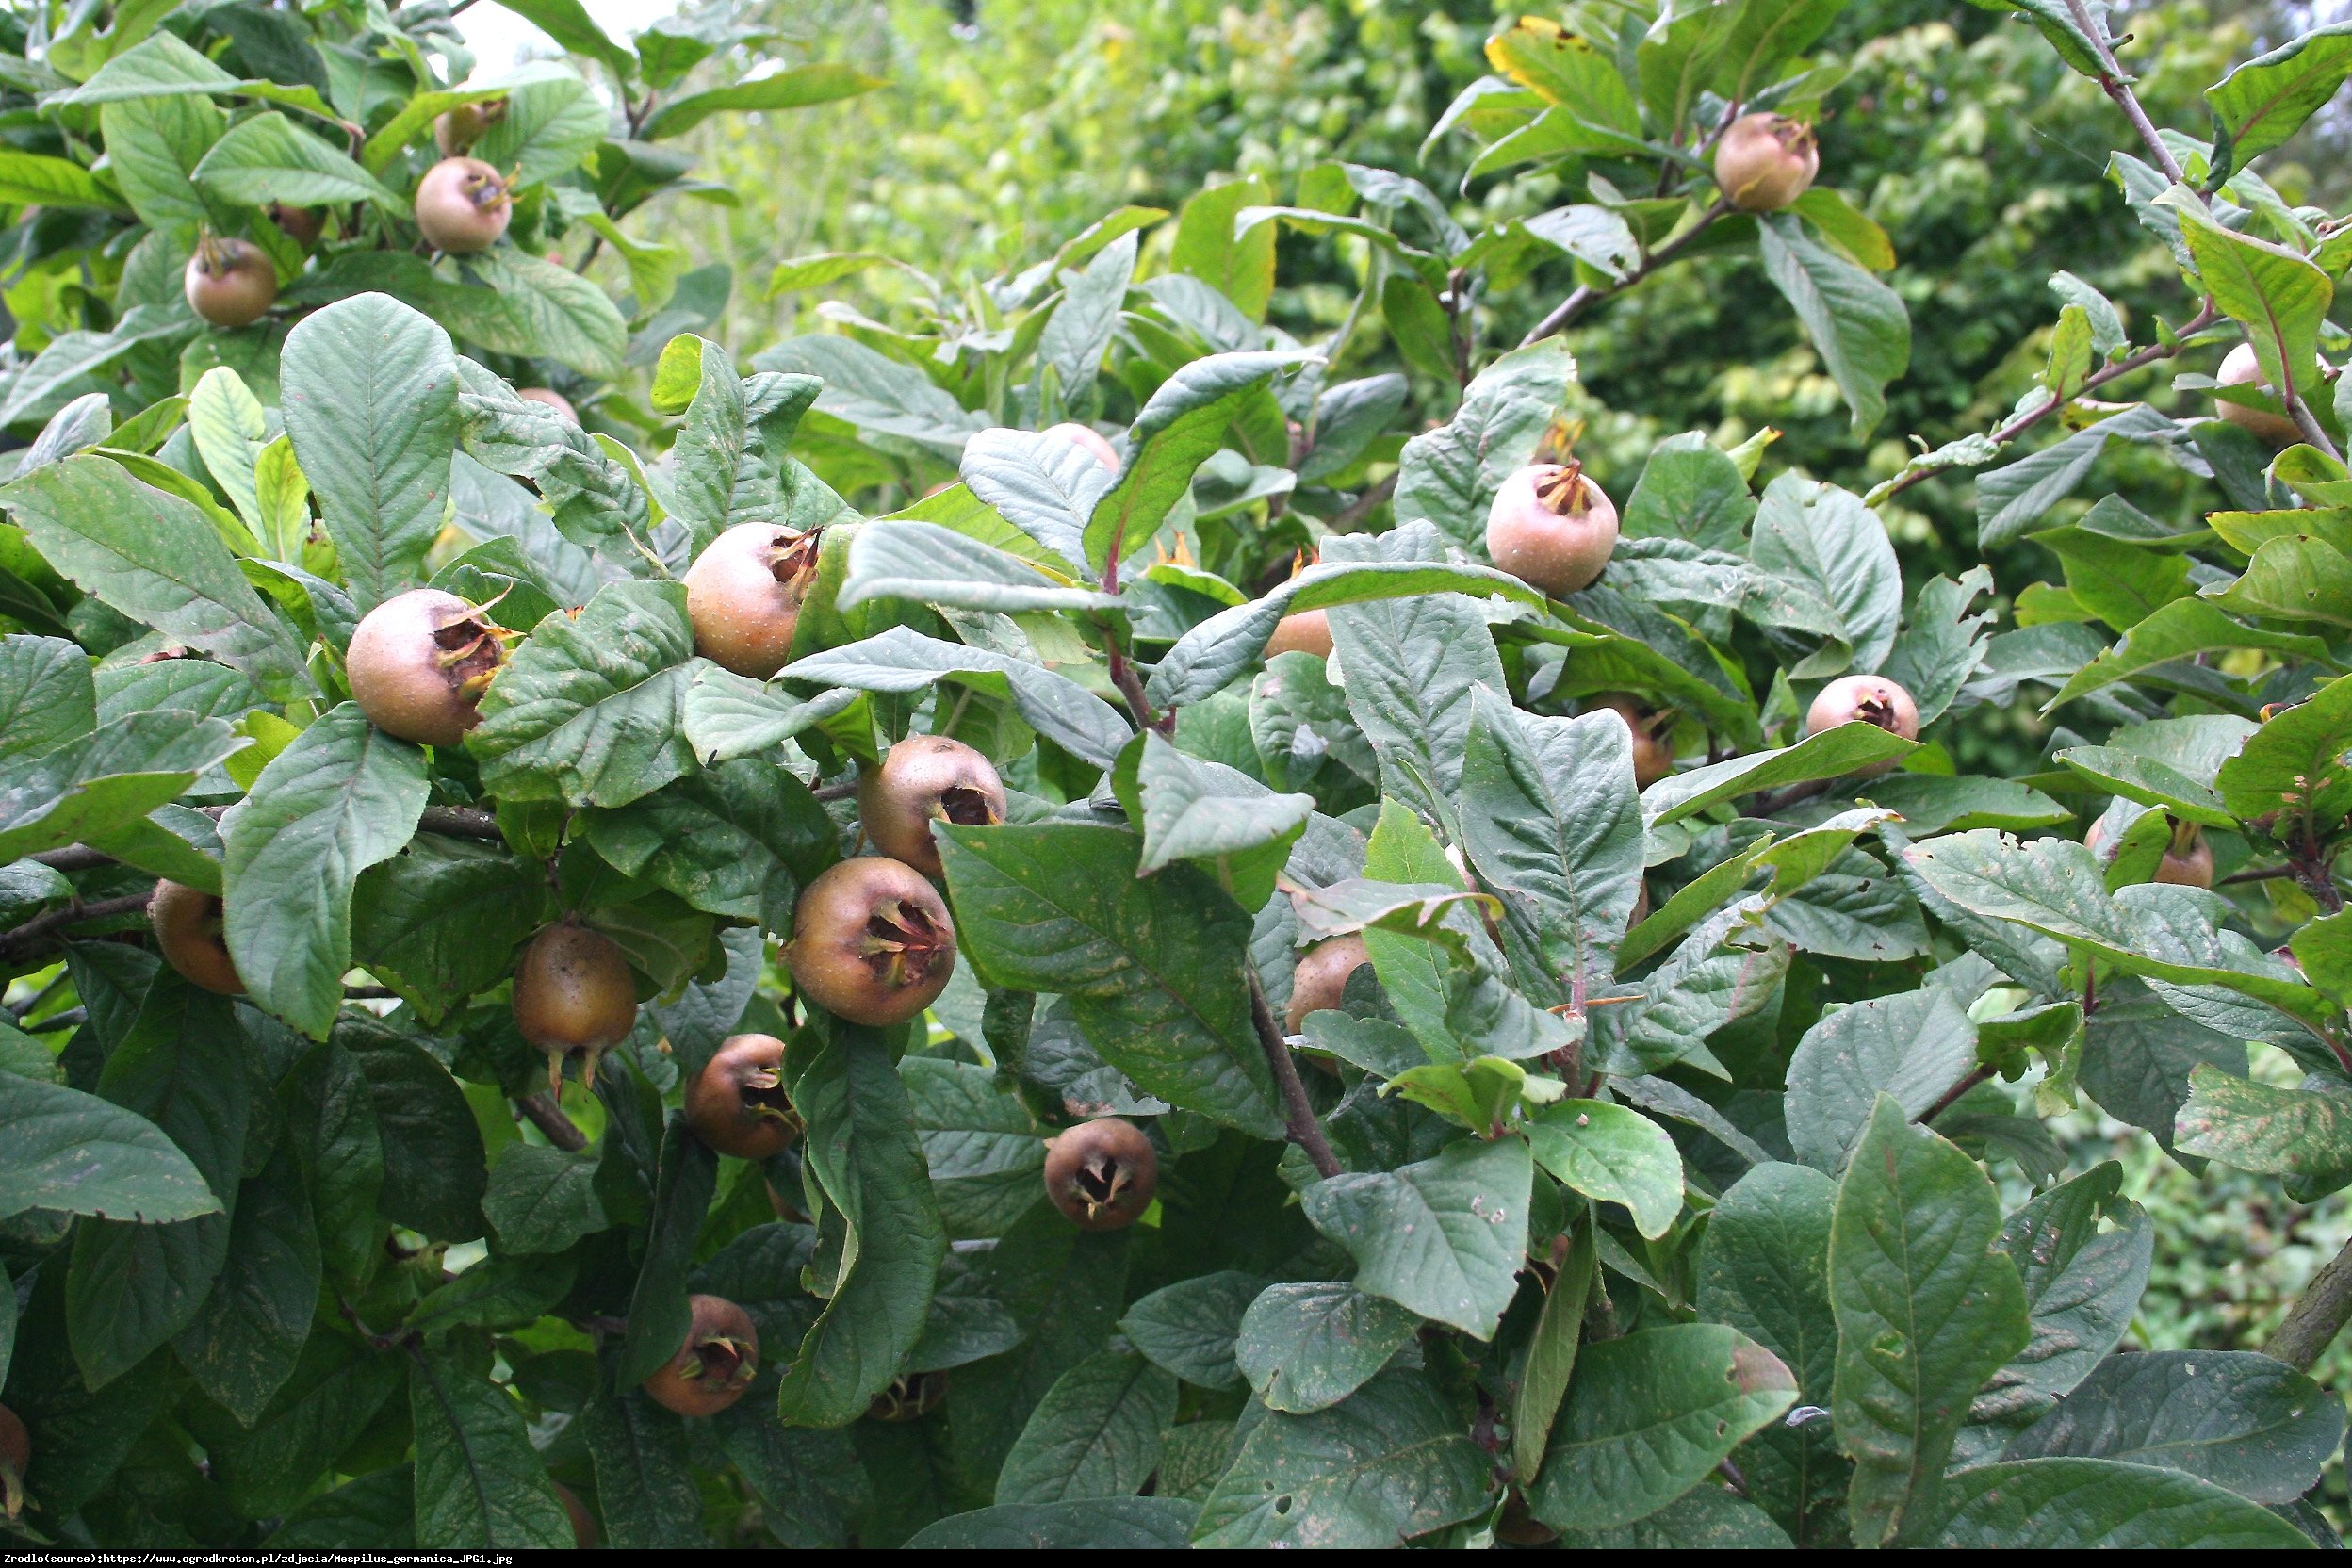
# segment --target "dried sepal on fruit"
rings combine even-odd
[[[943,1404],[948,1391],[948,1372],[942,1369],[901,1375],[872,1401],[866,1413],[868,1419],[895,1424],[917,1421]]]
[[[688,1086],[682,1105],[687,1123],[700,1140],[718,1153],[758,1162],[785,1152],[799,1137],[804,1125],[783,1086],[784,1042],[772,1035],[746,1032],[727,1037]]]
[[[760,1349],[757,1329],[747,1313],[733,1301],[709,1295],[690,1296],[691,1327],[679,1350],[641,1385],[651,1399],[681,1416],[711,1416],[730,1407],[746,1392],[759,1372]]]
[[[1158,1170],[1156,1152],[1143,1131],[1119,1118],[1103,1118],[1080,1123],[1060,1133],[1049,1145],[1044,1178],[1049,1198],[1061,1212],[1085,1231],[1102,1232],[1120,1229],[1134,1223],[1149,1207],[1156,1193]]]
[[[547,1057],[550,1091],[560,1089],[564,1064],[577,1054],[581,1060],[580,1083],[593,1086],[603,1054],[625,1039],[636,1023],[637,1006],[634,980],[624,953],[612,939],[568,918],[546,928],[525,944],[516,966],[512,999],[514,1021],[525,1039]]]
[[[792,939],[784,952],[796,989],[830,1012],[852,1022],[873,1026],[898,1024],[920,1014],[944,990],[956,962],[956,931],[944,901],[920,872],[901,861],[882,856],[865,856],[839,862],[810,882],[795,906]]]
[[[943,874],[940,857],[931,831],[934,821],[970,826],[997,825],[1004,821],[1007,802],[1004,788],[993,764],[975,748],[946,737],[916,734],[892,744],[878,765],[861,772],[858,792],[860,824],[876,850],[935,877]]]
[[[750,523],[729,528],[701,552],[683,577],[696,651],[735,674],[764,679],[782,668],[790,657],[801,606],[817,569],[822,530],[797,531],[776,524]]]
[[[1484,542],[1494,565],[1555,598],[1578,591],[1595,581],[1611,558],[1619,534],[1619,513],[1605,493],[1584,474],[1580,463],[1572,460],[1563,464],[1537,464],[1516,471],[1499,487],[1491,506]]]
[[[346,658],[346,676],[353,696],[371,723],[387,733],[423,744],[455,746],[479,721],[479,699],[506,659],[505,640],[514,634],[489,620],[487,611],[441,590],[416,589],[395,596],[368,613],[353,633]]]

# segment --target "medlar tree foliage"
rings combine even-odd
[[[2304,1545],[2334,1535],[2306,1495],[2344,1434],[2342,1405],[2302,1373],[2352,1312],[2352,1263],[2322,1273],[2272,1350],[2120,1354],[2155,1241],[2114,1164],[2073,1174],[2040,1118],[2088,1099],[2180,1155],[2276,1173],[2305,1201],[2352,1183],[2352,945],[2331,861],[2347,829],[2352,489],[2320,350],[2349,241],[2246,171],[2352,74],[2352,28],[2321,28],[2216,83],[2209,139],[2149,126],[2099,9],[2034,0],[2034,23],[2118,105],[2120,199],[2172,245],[2197,308],[2139,328],[2064,272],[2046,384],[1997,429],[1927,454],[1881,491],[1974,466],[1986,543],[2034,538],[2062,564],[1997,630],[1984,569],[1905,588],[1873,499],[1678,435],[1615,498],[1576,465],[1559,326],[1685,255],[1753,247],[1869,427],[1906,340],[1875,232],[1814,168],[1806,48],[1837,8],[1768,0],[1511,25],[1444,126],[1555,167],[1591,200],[1477,234],[1407,174],[1321,170],[1282,207],[1219,186],[1176,216],[1169,270],[1145,275],[1138,237],[1170,215],[1128,208],[1021,275],[949,290],[912,326],[854,318],[754,357],[661,326],[638,451],[514,386],[569,341],[515,281],[558,217],[605,237],[645,137],[714,94],[652,99],[723,41],[653,33],[631,54],[536,0],[520,7],[613,72],[627,116],[514,188],[512,225],[474,264],[416,254],[395,191],[424,173],[443,32],[429,12],[73,11],[25,41],[8,174],[20,244],[84,316],[10,382],[0,776],[10,1022],[0,1030],[1,1514],[22,1535],[102,1546],[996,1545]],[[169,286],[207,233],[270,249],[269,204],[332,208],[265,325],[204,331]],[[1359,265],[1356,312],[1331,342],[1298,343],[1262,326],[1282,228],[1331,237]],[[1956,775],[1938,728],[2035,689],[2070,727],[2030,779]],[[2176,384],[2292,422],[2297,443],[2111,400],[2133,372],[2248,344],[2260,374]],[[2118,437],[2169,453],[2221,508],[2192,523],[2069,499]],[[1357,320],[1376,314],[1461,395],[1409,410],[1402,377],[1333,378]],[[142,210],[130,166],[177,141],[107,132],[133,111],[215,137],[177,183],[204,211]],[[1498,271],[1570,262],[1576,280],[1520,346],[1478,304]],[[1541,545],[1551,516],[1574,558],[1557,598],[1489,562],[1490,529]],[[618,417],[617,354],[573,367],[564,397]],[[313,101],[361,139],[357,163],[299,125]],[[519,84],[475,147],[536,123]],[[870,259],[827,255],[780,270],[809,287]],[[1726,193],[1713,143],[1752,128]],[[285,79],[295,28],[325,85]]]

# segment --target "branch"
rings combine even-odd
[[[1392,497],[1396,486],[1398,475],[1393,471],[1380,481],[1371,485],[1330,520],[1328,526],[1332,533],[1351,533],[1375,511]]]
[[[1980,1065],[1946,1092],[1917,1119],[1923,1124],[1931,1123],[1941,1114],[1975,1088],[1989,1081],[1994,1074],[1994,1069],[1989,1065]]]
[[[518,1098],[514,1104],[542,1133],[551,1145],[570,1152],[580,1152],[588,1147],[588,1138],[552,1098],[544,1091]]]
[[[1523,338],[1520,347],[1528,347],[1566,328],[1591,302],[1632,287],[1674,257],[1718,220],[1732,210],[1728,198],[1720,195],[1690,228],[1647,253],[1639,267],[1616,284],[1600,288],[1581,285]]]
[[[1284,1102],[1287,1137],[1305,1152],[1320,1175],[1326,1179],[1342,1174],[1342,1168],[1331,1151],[1309,1102],[1291,1052],[1272,1014],[1265,991],[1253,964],[1244,963],[1253,1021],[1268,1065]]]
[[[858,792],[859,781],[854,777],[846,780],[812,788],[810,792],[813,797],[821,802],[827,802],[851,798]]]
[[[469,808],[428,806],[423,811],[416,830],[445,836],[469,838],[492,841],[504,841],[495,812]]]
[[[2352,1316],[2352,1240],[2314,1275],[2265,1347],[2263,1352],[2301,1371],[2308,1371]]]
[[[2130,120],[2142,141],[2162,171],[2176,184],[2186,183],[2183,172],[2137,99],[2130,84],[2129,75],[2120,65],[2100,24],[2093,19],[2083,0],[2066,0],[2067,10],[2084,38],[2093,43],[2101,71],[2099,80],[2101,88]]]
[[[114,858],[101,851],[77,843],[61,848],[38,853],[28,858],[38,863],[60,872],[71,872],[95,869],[114,862]]]
[[[151,890],[85,904],[78,899],[37,916],[0,936],[0,960],[12,961],[22,955],[37,950],[39,946],[64,926],[145,910],[153,895]]]

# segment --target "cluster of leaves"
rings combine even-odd
[[[505,1547],[568,1544],[565,1487],[615,1544],[1625,1544],[2299,1545],[2334,1537],[2306,1495],[2344,1436],[2342,1406],[2302,1373],[2352,1302],[2315,1292],[2278,1351],[2121,1354],[2156,1241],[2112,1165],[2071,1175],[2039,1117],[2085,1096],[2181,1157],[2282,1174],[2304,1200],[2352,1184],[2352,959],[2331,861],[2352,814],[2352,696],[2334,628],[2352,624],[2352,492],[2318,355],[2344,242],[2244,170],[2352,74],[2352,33],[2323,28],[2214,86],[2213,141],[2158,133],[2117,167],[2208,307],[2135,347],[2108,301],[2065,275],[2046,384],[2008,420],[1888,482],[1988,464],[2053,419],[2071,433],[1978,480],[1987,535],[2048,545],[2066,570],[1997,630],[1983,568],[1906,589],[1873,500],[1687,433],[1658,444],[1622,499],[1623,538],[1598,582],[1555,600],[1487,564],[1482,530],[1504,479],[1567,448],[1575,361],[1557,335],[1494,352],[1474,301],[1495,276],[1565,254],[1588,302],[1713,246],[1755,246],[1867,425],[1905,340],[1870,226],[1834,195],[1760,220],[1725,212],[1700,153],[1742,109],[1805,105],[1825,7],[1741,0],[1585,35],[1521,22],[1442,126],[1583,172],[1591,201],[1473,235],[1407,176],[1334,165],[1284,207],[1245,180],[1195,196],[1146,260],[1162,212],[1125,208],[1021,274],[950,290],[912,327],[851,318],[753,359],[663,327],[644,411],[658,458],[517,394],[495,328],[394,276],[251,335],[197,331],[159,368],[141,342],[16,414],[33,438],[8,459],[0,700],[0,954],[17,1001],[0,1033],[0,1392],[32,1439],[13,1528],[88,1546]],[[779,960],[801,889],[858,845],[853,777],[906,734],[952,735],[988,755],[1009,788],[1005,823],[936,828],[962,961],[925,1021],[871,1028],[796,996]],[[463,745],[418,747],[368,724],[345,664],[361,616],[428,582],[517,631]],[[508,997],[516,949],[560,917],[616,943],[646,1006],[593,1078],[552,1094]],[[789,662],[761,681],[699,658],[683,574],[741,522],[814,535]],[[803,1143],[760,1166],[713,1153],[677,1107],[724,1038],[776,1034]],[[1080,1232],[1045,1197],[1046,1140],[1104,1114],[1147,1130],[1158,1200],[1131,1229]],[[2267,383],[2216,390],[2309,437],[2274,457],[2248,430],[2089,398],[2124,372],[2245,334]],[[765,1351],[747,1398],[681,1421],[639,1390],[687,1339],[690,1292],[740,1304]],[[2064,529],[2040,526],[2117,438],[2161,449],[2238,508],[2183,533],[2112,497]],[[2083,724],[2026,780],[1959,774],[1937,734],[2038,684]],[[1363,247],[1356,304],[1326,341],[1267,328],[1280,227]],[[141,915],[158,877],[219,895],[242,998],[200,989],[156,957]],[[53,106],[169,47],[118,16],[113,34],[30,39],[24,72],[88,70]],[[1411,414],[1401,377],[1331,378],[1349,333],[1377,311],[1448,396]],[[1927,737],[1803,717],[1840,676],[1899,682]],[[1331,1005],[1282,1031],[1304,949],[1353,937],[1368,955]],[[2064,59],[2137,109],[2094,11],[2035,8]],[[415,261],[379,210],[300,274]],[[294,100],[249,73],[103,106]],[[316,188],[283,169],[242,187],[241,222]],[[1676,762],[1642,789],[1621,693]],[[678,79],[645,39],[604,60],[623,84]],[[2107,800],[2098,849],[2053,836],[2072,798]],[[1266,651],[1284,620],[1319,612],[1332,652]],[[875,257],[795,260],[784,281],[814,287]],[[2248,1075],[2254,1043],[2311,1075],[2295,1089]],[[2199,841],[2235,883],[2180,885]],[[1048,428],[1079,418],[1115,462]],[[2035,1192],[2004,1215],[1995,1169]]]

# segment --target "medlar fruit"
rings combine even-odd
[[[1266,646],[1265,658],[1270,660],[1282,652],[1299,651],[1328,660],[1334,646],[1326,610],[1317,609],[1284,616],[1278,623]]]
[[[190,309],[210,325],[226,329],[246,327],[265,315],[278,295],[274,265],[259,248],[243,239],[207,237],[201,240],[184,270],[184,293]]]
[[[2181,825],[2167,816],[2173,832],[2152,878],[2155,883],[2211,889],[2214,879],[2214,860],[2211,844],[2203,839],[2201,828],[2193,824]],[[2105,836],[2104,819],[2094,821],[2082,841],[2098,856]]]
[[[2228,400],[2216,400],[2217,411],[2222,418],[2242,428],[2275,449],[2301,443],[2305,438],[2294,420],[2284,415]],[[2263,378],[2258,357],[2250,344],[2242,342],[2228,351],[2216,372],[2215,380],[2222,386],[2251,385],[2275,395],[2276,391]]]
[[[767,1034],[748,1033],[728,1037],[688,1086],[683,1107],[688,1125],[702,1142],[718,1153],[756,1161],[767,1159],[790,1148],[804,1127],[782,1086],[783,1041]]]
[[[395,596],[368,613],[354,630],[346,658],[346,677],[354,698],[371,723],[387,733],[423,744],[456,746],[479,721],[478,700],[505,660],[504,632],[466,600],[443,591],[418,588]]]
[[[1625,721],[1630,732],[1633,769],[1637,789],[1645,789],[1673,771],[1675,757],[1670,738],[1674,716],[1671,710],[1662,712],[1649,709],[1630,694],[1611,693],[1592,698],[1585,711],[1613,710]]]
[[[22,1419],[7,1406],[0,1404],[0,1513],[13,1519],[21,1514],[24,1503],[23,1479],[28,1467],[31,1455],[30,1435]]]
[[[593,1086],[602,1054],[626,1038],[633,1027],[638,1010],[633,978],[622,950],[609,939],[569,919],[542,930],[525,945],[516,967],[512,994],[513,1012],[520,1034],[547,1058],[549,1090],[560,1090],[563,1064],[576,1052],[584,1057],[580,1082]]]
[[[1054,1205],[1084,1231],[1105,1232],[1128,1227],[1150,1206],[1157,1188],[1157,1156],[1147,1136],[1131,1123],[1116,1117],[1085,1121],[1059,1134],[1049,1145],[1044,1173],[1047,1193]]]
[[[470,149],[491,126],[502,121],[508,113],[510,103],[507,98],[493,98],[459,106],[436,117],[433,122],[433,135],[435,145],[445,157],[460,155]]]
[[[1751,213],[1777,212],[1789,206],[1810,188],[1819,172],[1819,149],[1813,127],[1787,116],[1756,112],[1737,119],[1718,142],[1714,159],[1714,180],[1735,208]]]
[[[747,1314],[734,1302],[713,1296],[694,1295],[688,1298],[693,1320],[684,1344],[673,1358],[641,1384],[645,1395],[680,1416],[711,1416],[739,1401],[756,1377],[760,1364],[757,1328]]]
[[[788,661],[802,602],[816,572],[821,531],[800,531],[772,524],[751,523],[729,528],[700,553],[683,578],[697,651],[732,672],[760,679],[773,676]]]
[[[267,215],[275,225],[305,251],[317,242],[323,229],[323,214],[319,208],[289,205],[272,201],[265,209]]]
[[[1582,473],[1580,463],[1541,464],[1521,469],[1504,482],[1492,503],[1485,538],[1488,552],[1497,567],[1554,597],[1580,590],[1595,580],[1610,558],[1619,535],[1618,512],[1606,495]]]
[[[575,424],[579,422],[574,405],[564,396],[550,389],[540,387],[525,387],[517,390],[516,395],[520,400],[540,404],[553,410]]]
[[[554,1489],[566,1515],[575,1537],[576,1549],[594,1549],[600,1540],[596,1521],[579,1495],[562,1482],[554,1482]]]
[[[1119,454],[1108,439],[1089,426],[1074,422],[1066,422],[1047,428],[1042,433],[1059,437],[1079,446],[1094,456],[1103,468],[1115,474],[1119,471],[1120,465]]]
[[[149,918],[165,960],[185,978],[203,988],[220,995],[242,995],[247,991],[224,942],[224,906],[222,898],[179,883],[163,879],[156,884],[149,905]]]
[[[906,863],[933,877],[942,874],[941,859],[931,831],[933,822],[941,820],[963,825],[996,825],[1004,820],[1007,797],[996,769],[982,753],[964,743],[942,736],[910,735],[890,747],[878,767],[861,772],[858,792],[860,822],[870,841],[881,854]]]
[[[1361,935],[1350,934],[1324,940],[1308,949],[1297,962],[1289,1002],[1285,1010],[1284,1026],[1286,1035],[1299,1035],[1308,1013],[1340,1008],[1348,976],[1360,966],[1370,961],[1367,948]]]
[[[493,166],[472,157],[449,157],[435,165],[419,180],[415,202],[416,222],[429,245],[449,254],[472,254],[490,249],[505,235],[513,215],[513,202],[507,184]]]
[[[1915,701],[1904,687],[1882,676],[1846,676],[1827,683],[1814,700],[1807,712],[1805,733],[1811,735],[1857,720],[1870,723],[1904,740],[1917,741],[1920,725]],[[1872,777],[1889,772],[1896,764],[1892,759],[1858,770],[1858,776]]]
[[[866,1413],[868,1418],[886,1423],[904,1423],[915,1421],[936,1410],[945,1400],[949,1377],[945,1370],[932,1370],[900,1376],[873,1400]]]
[[[956,934],[946,906],[933,887],[916,869],[891,858],[867,856],[838,862],[803,890],[794,910],[793,936],[784,953],[797,990],[837,1016],[868,1026],[890,1026],[920,1015],[943,990],[956,966]]]

